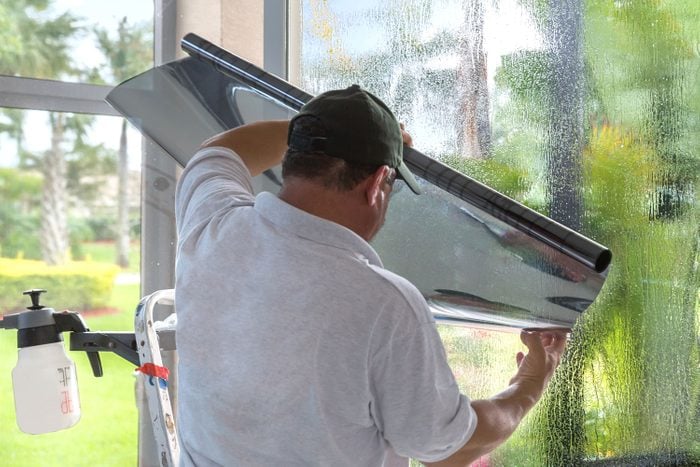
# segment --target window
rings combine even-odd
[[[489,465],[573,465],[595,460],[633,464],[676,465],[698,457],[698,300],[697,239],[698,135],[698,79],[697,27],[700,11],[694,2],[539,2],[455,0],[376,2],[327,2],[301,1],[298,67],[300,87],[313,94],[358,82],[387,101],[414,136],[417,148],[612,248],[614,258],[604,290],[579,322],[566,359],[543,402],[511,440],[491,456]],[[446,328],[441,331],[456,373],[467,392],[478,398],[503,387],[514,370],[517,336],[494,332]],[[434,251],[440,251],[440,237],[435,238]]]
[[[55,0],[0,0],[1,42],[0,53],[0,133],[0,213],[0,313],[19,311],[29,304],[21,291],[37,287],[49,289],[40,302],[58,310],[69,309],[79,311],[93,330],[133,330],[133,312],[140,296],[141,164],[142,138],[102,100],[112,84],[153,66],[153,2],[98,2]],[[3,400],[0,416],[5,446],[12,446],[2,462],[7,465],[100,464],[107,457],[122,465],[134,464],[137,457],[137,410],[134,402],[133,365],[114,355],[103,355],[104,377],[94,378],[84,354],[71,353],[78,369],[83,421],[69,431],[34,437],[18,432],[11,396]],[[0,391],[12,395],[11,371],[18,357],[15,332],[0,332]],[[110,446],[105,452],[95,447]]]
[[[72,113],[36,111],[0,108],[0,123],[14,132],[4,132],[1,139],[0,195],[3,201],[0,207],[0,281],[3,285],[0,295],[0,308],[3,313],[20,311],[31,303],[22,291],[33,288],[49,289],[40,302],[59,311],[66,309],[80,312],[92,330],[133,330],[133,310],[140,299],[140,221],[141,137],[122,118]],[[83,421],[73,429],[53,435],[30,437],[19,432],[15,422],[12,397],[3,398],[0,420],[6,443],[16,446],[7,453],[9,465],[24,465],[63,454],[53,443],[78,447],[70,454],[97,463],[105,455],[129,465],[135,457],[137,421],[133,393],[132,365],[115,355],[103,354],[104,377],[93,377],[86,356],[78,352],[70,354],[78,367]],[[17,352],[15,332],[3,331],[0,335],[0,349],[5,357],[0,360],[0,386],[6,394],[12,394],[11,371],[15,364]],[[120,140],[126,136],[127,165],[119,169]],[[110,445],[109,452],[97,453],[89,446]]]
[[[615,255],[605,288],[579,324],[566,360],[544,401],[509,442],[490,457],[490,465],[692,464],[700,453],[698,266],[698,105],[698,3],[691,1],[646,2],[587,0],[579,2],[522,2],[514,0],[398,0],[390,2],[301,0],[290,2],[292,34],[288,67],[299,86],[312,94],[358,82],[387,101],[412,133],[419,149],[610,247]],[[95,238],[110,238],[109,225],[116,224],[114,180],[119,178],[113,163],[123,125],[102,99],[115,82],[150,67],[153,57],[137,46],[141,64],[119,75],[97,41],[94,28],[103,28],[114,45],[123,18],[125,27],[161,30],[153,40],[158,63],[175,58],[176,33],[195,31],[231,50],[255,62],[274,63],[279,74],[280,48],[268,38],[283,29],[265,19],[271,2],[187,2],[145,1],[97,2],[74,0],[0,0],[0,244],[0,261],[29,261],[44,257],[42,234],[35,224],[42,211],[42,158],[51,153],[51,137],[62,124],[66,177],[89,191],[66,185],[66,253],[61,256],[89,263],[110,262],[113,251]],[[5,398],[0,414],[7,465],[101,463],[107,455],[115,464],[135,464],[136,422],[129,364],[114,355],[105,355],[105,377],[94,379],[83,355],[72,354],[78,366],[84,419],[74,430],[32,438],[17,432],[11,399]],[[440,330],[459,382],[472,397],[488,396],[503,387],[513,373],[515,351],[521,347],[515,334],[446,326]],[[169,286],[173,237],[170,199],[175,169],[152,151],[144,154],[144,192],[138,201],[150,217],[143,263],[150,290]],[[117,304],[112,294],[106,305],[122,308],[129,317],[138,295],[138,243],[132,243],[130,266],[118,269],[113,290],[127,290]],[[0,332],[0,392],[11,394],[10,373],[16,353],[15,334]],[[86,315],[92,329],[128,328],[120,314]],[[132,130],[127,130],[129,157],[127,181],[137,177],[141,145]],[[135,188],[129,203],[129,234],[136,239],[140,229]],[[53,287],[41,302],[60,308],[66,306]],[[23,301],[14,287],[0,299]],[[73,131],[82,120],[83,139]],[[2,265],[0,275],[15,268]]]

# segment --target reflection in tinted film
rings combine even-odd
[[[386,267],[413,282],[425,296],[436,318],[454,323],[503,329],[548,326],[572,326],[578,317],[597,296],[605,280],[610,253],[606,248],[538,214],[481,184],[413,150],[406,150],[405,159],[421,183],[424,192],[419,197],[404,189],[393,197],[385,226],[373,243]],[[185,37],[186,50],[197,57],[184,59],[155,68],[118,86],[107,98],[110,103],[184,166],[203,140],[226,129],[254,121],[291,117],[309,95],[221,49],[191,34]],[[272,170],[255,180],[256,190],[277,191],[280,176]]]

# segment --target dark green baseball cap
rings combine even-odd
[[[416,194],[420,194],[419,185],[403,160],[403,141],[399,123],[389,108],[378,98],[358,85],[353,85],[345,89],[327,91],[315,97],[305,104],[297,115],[290,120],[288,139],[290,149],[305,151],[320,151],[330,156],[342,159],[352,164],[375,166],[387,165],[397,170],[397,174]],[[295,120],[302,116],[312,116],[319,120],[325,130],[324,135],[317,137],[295,133]]]

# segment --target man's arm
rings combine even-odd
[[[202,143],[201,148],[218,146],[228,148],[239,154],[252,176],[256,176],[266,170],[275,166],[281,162],[287,147],[288,120],[275,120],[271,121],[261,121],[237,127],[214,136]]]
[[[566,333],[562,331],[545,331],[533,332],[523,331],[520,338],[528,348],[528,353],[525,357],[521,352],[517,356],[518,370],[506,390],[489,399],[472,401],[472,406],[479,417],[476,430],[466,444],[458,451],[443,461],[426,464],[432,467],[466,466],[494,449],[505,441],[515,430],[527,412],[533,407],[543,394],[548,382],[558,365],[566,345]]]

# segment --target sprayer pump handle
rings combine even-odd
[[[40,294],[48,292],[44,289],[31,289],[23,292],[23,295],[29,295],[32,302],[32,306],[26,308],[32,310],[37,310],[45,308],[43,305],[40,305]]]

